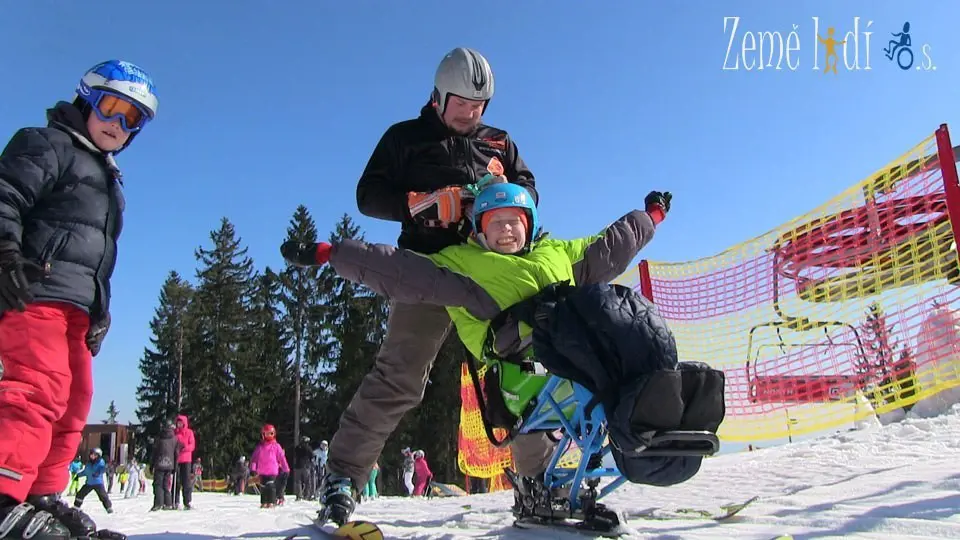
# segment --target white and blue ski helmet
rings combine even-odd
[[[494,76],[489,63],[485,57],[473,49],[460,47],[454,49],[445,55],[438,67],[435,76],[435,82],[434,99],[437,105],[438,113],[442,116],[450,96],[454,95],[467,99],[485,102],[484,110],[494,94]]]
[[[132,63],[120,60],[108,60],[93,67],[84,74],[75,93],[94,108],[100,91],[105,91],[114,93],[129,99],[141,107],[151,121],[156,117],[159,104],[155,85],[151,76],[140,67]]]

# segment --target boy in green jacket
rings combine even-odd
[[[333,245],[324,242],[313,244],[286,242],[280,247],[284,259],[294,266],[331,265],[339,275],[400,303],[427,303],[446,307],[461,340],[473,356],[482,362],[491,320],[505,308],[533,296],[549,285],[565,281],[578,285],[608,282],[624,272],[637,253],[647,244],[670,208],[671,193],[650,192],[645,199],[646,211],[635,210],[625,215],[597,235],[573,240],[550,239],[542,233],[534,200],[523,186],[501,182],[485,189],[475,198],[471,219],[474,232],[466,243],[448,247],[435,254],[425,255],[391,246],[348,239]],[[517,435],[510,445],[518,475],[534,478],[543,475],[556,445],[545,433]],[[508,320],[497,332],[491,345],[497,354],[505,356],[521,349],[531,330],[524,323]],[[521,396],[506,404],[513,414],[518,414],[539,388],[530,389],[525,375],[514,364],[502,363],[499,383],[503,389],[526,387]],[[364,486],[365,478],[335,478],[327,476],[326,485],[341,484],[343,497],[331,502],[335,521],[346,520],[353,511],[352,486]],[[372,468],[372,463],[357,466]]]

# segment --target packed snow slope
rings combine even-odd
[[[659,521],[633,519],[629,538],[669,540],[688,539],[767,539],[790,533],[797,540],[837,538],[891,539],[960,539],[960,405],[950,411],[936,418],[916,419],[753,452],[725,455],[706,460],[700,473],[689,482],[666,489],[626,485],[605,501],[629,514],[651,507],[710,507],[759,495],[760,500],[723,523],[702,519]],[[316,512],[315,504],[290,501],[282,509],[260,510],[258,497],[197,493],[194,511],[149,513],[149,499],[116,500],[116,513],[107,516],[93,496],[84,505],[100,525],[128,533],[131,540],[159,539],[192,540],[223,538],[279,538],[297,531]],[[511,526],[512,493],[498,493],[432,500],[386,497],[360,505],[355,517],[373,520],[381,526],[387,538],[426,539],[491,538],[517,539],[583,538],[575,534],[550,531],[522,531]]]

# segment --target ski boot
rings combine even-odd
[[[319,513],[318,520],[321,525],[331,520],[339,526],[349,521],[351,515],[354,511],[360,494],[355,490],[351,479],[329,471],[323,481],[321,499],[322,508]]]
[[[46,540],[70,540],[73,536],[67,527],[48,512],[39,510],[29,503],[19,503],[15,500],[6,496],[0,496],[0,538]]]
[[[98,530],[93,520],[78,508],[77,503],[83,500],[74,501],[77,507],[70,507],[64,501],[60,499],[59,494],[49,494],[47,495],[29,495],[26,502],[38,509],[50,513],[61,523],[67,527],[74,538],[93,538],[113,540],[126,540],[126,535],[118,532],[107,530]]]

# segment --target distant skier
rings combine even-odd
[[[368,480],[363,489],[363,499],[374,499],[378,498],[377,480],[380,469],[378,461],[372,469]]]
[[[139,493],[140,482],[139,480],[142,473],[142,468],[136,459],[131,458],[126,466],[128,475],[128,479],[125,491],[124,492],[124,498],[129,498],[136,497]]]
[[[69,469],[70,477],[70,481],[67,492],[68,497],[76,494],[79,487],[80,482],[78,474],[83,467],[82,457],[79,454],[70,464]]]
[[[249,476],[249,466],[244,455],[240,457],[235,463],[231,473],[233,492],[234,495],[238,495],[244,493],[246,488],[246,484]]]
[[[250,461],[250,473],[259,475],[259,481],[261,497],[261,508],[273,508],[283,497],[282,491],[283,487],[278,485],[278,479],[285,484],[285,480],[290,470],[283,448],[276,441],[276,428],[270,424],[265,424],[261,431],[262,440],[255,449]]]
[[[182,445],[177,458],[177,468],[174,475],[174,507],[179,509],[181,493],[183,497],[183,509],[191,509],[193,483],[192,466],[192,454],[195,450],[196,444],[194,431],[189,426],[188,416],[180,415],[176,417],[176,425],[175,434]]]
[[[203,492],[203,470],[202,461],[200,457],[196,457],[194,461],[192,468],[193,488],[199,490],[197,491]]]
[[[418,450],[413,453],[415,472],[415,483],[414,496],[420,496],[427,495],[429,490],[430,483],[432,482],[433,475],[426,460],[424,450]]]
[[[413,451],[408,447],[403,449],[401,453],[404,458],[402,469],[402,479],[407,492],[407,496],[413,496],[415,488],[414,481],[415,465]]]
[[[81,487],[74,500],[74,508],[80,509],[86,496],[92,491],[96,493],[100,501],[107,513],[113,513],[112,504],[104,485],[104,475],[106,474],[108,467],[102,456],[102,452],[100,448],[94,448],[90,453],[86,464],[79,474],[85,477],[86,481],[83,487]]]
[[[173,483],[172,478],[176,465],[176,460],[182,445],[175,435],[173,423],[167,423],[155,442],[151,459],[151,465],[153,476],[153,484],[154,500],[151,511],[166,510],[172,510],[174,506],[172,490]]]
[[[0,382],[0,515],[7,537],[18,537],[28,531],[48,539],[82,536],[125,538],[123,534],[97,530],[93,519],[59,499],[69,481],[67,467],[80,444],[93,396],[92,357],[97,355],[110,326],[110,281],[115,268],[124,207],[122,177],[114,156],[126,149],[156,115],[159,100],[151,77],[136,65],[112,59],[94,66],[81,77],[74,102],[59,102],[47,112],[48,126],[18,129],[0,155],[0,353],[4,372]]]
[[[317,449],[314,450],[314,457],[317,474],[317,478],[322,480],[326,473],[326,469],[328,456],[328,441],[324,440],[321,440]],[[318,486],[319,488],[319,481]]]
[[[312,499],[314,495],[314,481],[315,473],[314,456],[313,451],[309,444],[311,439],[307,436],[303,436],[294,450],[294,492],[297,500],[304,499]]]

